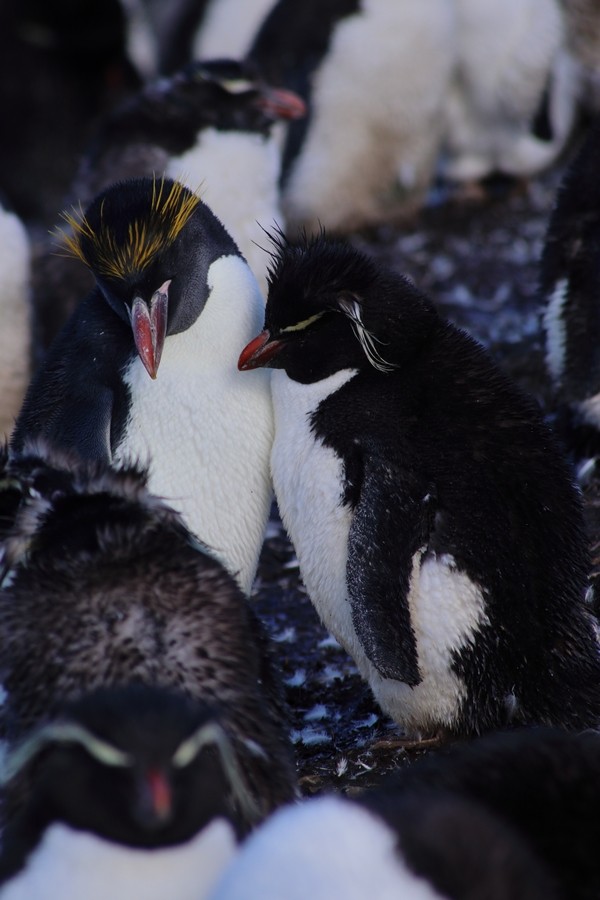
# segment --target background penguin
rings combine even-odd
[[[446,177],[459,181],[474,181],[494,173],[528,177],[553,163],[564,148],[572,132],[576,117],[578,81],[572,58],[567,52],[565,23],[558,0],[456,0],[458,59],[446,106],[446,159],[442,169]]]
[[[276,428],[271,463],[278,508],[297,553],[304,584],[324,624],[352,656],[385,712],[411,733],[433,734],[439,729],[466,734],[497,728],[505,723],[542,722],[579,728],[597,723],[600,717],[600,662],[594,620],[584,601],[588,563],[579,495],[558,444],[535,403],[503,374],[478,343],[439,316],[430,301],[402,276],[380,269],[375,262],[342,242],[329,242],[322,236],[295,247],[278,238],[263,332],[240,353],[240,369],[271,366]]]
[[[561,0],[566,25],[567,45],[577,68],[579,79],[578,97],[582,108],[585,112],[593,114],[600,112],[600,8],[595,0]]]
[[[0,314],[1,320],[0,339],[0,433],[5,439],[10,434],[19,411],[31,376],[31,355],[32,349],[30,295],[31,244],[26,228],[20,219],[8,206],[4,206],[0,199]]]
[[[362,900],[365,896],[415,898],[443,897],[498,900],[568,897],[572,900],[592,900],[600,889],[600,867],[597,859],[600,737],[596,731],[574,734],[557,729],[529,728],[491,735],[419,757],[382,781],[380,787],[348,796],[332,795],[309,799],[278,811],[254,832],[219,880],[210,900],[234,900],[260,895],[262,900],[341,897]]]
[[[600,165],[600,119],[589,131],[569,166],[557,193],[554,208],[549,219],[540,266],[538,291],[543,317],[546,369],[555,394],[555,405],[562,413],[558,426],[563,431],[566,441],[579,457],[600,452],[600,314],[598,261],[600,257],[600,190],[598,184],[598,172]]]
[[[260,327],[264,306],[257,283],[232,238],[205,203],[179,183],[166,179],[140,178],[114,184],[96,198],[81,218],[69,217],[74,233],[67,245],[92,271],[97,285],[75,311],[32,381],[13,433],[11,447],[18,452],[27,437],[44,436],[59,447],[75,449],[82,457],[117,463],[128,458],[150,464],[150,489],[172,503],[183,515],[189,528],[211,547],[248,594],[251,590],[272,496],[268,461],[272,437],[272,411],[267,374],[246,383],[236,370],[237,349]]]
[[[0,675],[3,687],[2,732],[11,746],[37,724],[54,715],[64,702],[103,687],[120,687],[138,683],[181,691],[195,700],[222,708],[222,723],[242,760],[246,780],[263,815],[294,795],[294,773],[284,727],[285,711],[267,639],[234,580],[206,548],[201,547],[172,509],[148,492],[143,474],[133,468],[115,471],[100,463],[88,464],[33,444],[19,459],[4,460],[0,506],[3,530],[2,553],[3,576],[0,597],[0,633],[3,648]]]
[[[280,118],[300,116],[304,111],[302,100],[291,92],[268,87],[249,66],[227,60],[192,63],[171,78],[153,81],[100,121],[69,190],[74,202],[86,206],[101,191],[120,179],[164,173],[194,189],[202,185],[203,198],[233,236],[257,278],[265,294],[268,253],[257,245],[264,243],[264,228],[283,221],[279,205],[280,152],[272,134],[272,124]],[[76,260],[57,253],[56,238],[47,238],[36,247],[33,270],[36,341],[42,356],[83,294],[93,287],[93,276]]]
[[[191,900],[207,897],[217,876],[235,854],[237,842],[254,823],[257,806],[245,784],[243,769],[213,709],[194,703],[179,693],[140,686],[96,691],[68,705],[31,734],[4,761],[4,785],[8,810],[0,859],[0,896],[5,900],[24,898],[130,898],[134,897]]]
[[[264,20],[247,54],[272,83],[280,83],[299,93],[307,102],[310,116],[289,131],[285,149],[282,202],[288,231],[324,227],[342,232],[378,222],[393,215],[410,213],[421,203],[431,181],[440,146],[444,101],[455,58],[455,14],[451,0],[423,0],[418,4],[393,0],[324,0],[298,3],[293,0],[280,0]]]
[[[12,207],[28,227],[45,229],[52,226],[62,206],[80,154],[88,141],[96,120],[139,87],[142,78],[127,54],[127,19],[120,0],[91,0],[83,4],[75,0],[3,0],[0,9],[0,113],[5,124],[0,150],[0,188]]]

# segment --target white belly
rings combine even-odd
[[[273,482],[281,516],[296,551],[304,584],[322,622],[353,658],[361,674],[368,682],[383,710],[410,732],[428,731],[440,724],[450,725],[465,694],[465,685],[451,670],[452,652],[467,645],[486,618],[481,590],[457,570],[450,556],[430,557],[422,563],[422,551],[415,554],[408,601],[416,640],[421,682],[415,688],[391,679],[382,678],[367,657],[354,629],[346,582],[347,545],[352,516],[350,509],[341,502],[343,487],[343,462],[332,450],[316,440],[310,428],[310,416],[325,397],[337,390],[356,373],[346,369],[316,384],[303,385],[293,381],[282,371],[274,371],[272,385],[275,420],[275,436],[271,458]]]
[[[216,880],[236,853],[236,843],[232,828],[224,819],[217,819],[186,844],[152,850],[140,849],[114,844],[92,834],[76,831],[62,824],[55,824],[49,828],[39,846],[29,858],[27,868],[0,890],[1,900],[85,900],[132,900],[137,897],[146,900],[165,900],[170,897],[179,900],[201,900],[208,897]]]
[[[156,381],[151,380],[137,357],[124,376],[134,398],[126,436],[115,452],[115,462],[134,458],[150,465],[150,489],[163,498],[182,514],[189,528],[207,545],[236,577],[246,594],[251,590],[270,509],[271,491],[269,460],[273,432],[269,373],[263,370],[242,374],[236,367],[240,351],[262,326],[263,306],[258,288],[246,264],[237,256],[222,258],[210,268],[215,285],[228,284],[225,292],[215,286],[198,321],[184,333],[167,337]]]

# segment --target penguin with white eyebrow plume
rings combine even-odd
[[[0,467],[0,536],[1,540],[0,639],[2,646],[0,681],[3,687],[0,730],[8,746],[14,746],[36,726],[56,714],[64,703],[101,688],[120,688],[134,683],[179,691],[198,702],[221,709],[221,721],[243,763],[245,778],[263,816],[295,793],[292,755],[284,730],[286,710],[270,646],[261,625],[232,576],[188,530],[177,513],[148,491],[145,472],[132,467],[115,470],[102,463],[83,461],[39,443],[28,444],[22,454],[9,460],[4,452]]]
[[[293,247],[279,235],[271,275],[264,330],[240,353],[239,368],[272,367],[275,434],[270,466],[282,519],[296,550],[305,586],[323,622],[354,659],[383,709],[410,734],[477,733],[507,724],[536,722],[581,728],[600,722],[600,660],[595,621],[585,602],[588,562],[580,501],[569,466],[535,402],[514,385],[471,337],[440,317],[431,302],[409,280],[385,269],[343,242],[330,242],[322,235]]]
[[[272,408],[267,373],[246,382],[236,369],[237,350],[258,330],[264,313],[264,303],[255,278],[232,238],[208,206],[179,182],[148,177],[116,183],[97,196],[82,217],[69,216],[74,232],[66,246],[90,268],[96,281],[95,289],[83,299],[59,335],[29,387],[11,439],[11,450],[18,452],[27,438],[43,437],[59,448],[72,449],[82,457],[117,464],[126,459],[150,465],[150,488],[181,512],[189,528],[212,548],[248,594],[251,589],[271,504],[269,457],[272,435]]]
[[[134,897],[200,900],[208,896],[216,879],[235,855],[238,843],[261,819],[260,808],[246,782],[243,759],[231,742],[215,708],[194,702],[180,693],[136,684],[124,688],[96,690],[67,705],[29,734],[5,757],[1,771],[5,819],[0,857],[0,898],[99,898],[110,896],[116,900]]]

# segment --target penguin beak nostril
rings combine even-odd
[[[166,281],[152,296],[149,305],[139,296],[134,298],[131,310],[131,323],[136,349],[143,364],[152,379],[156,378],[166,335],[168,312],[168,292],[170,281]]]
[[[283,342],[279,340],[271,340],[271,334],[267,329],[250,341],[241,353],[238,362],[238,370],[248,370],[260,367],[267,366],[269,362],[280,350]]]

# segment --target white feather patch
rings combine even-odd
[[[156,381],[149,377],[138,357],[131,363],[124,377],[133,397],[126,436],[115,452],[114,462],[132,459],[150,463],[149,490],[161,496],[182,514],[188,526],[236,576],[245,593],[250,592],[268,518],[272,494],[269,470],[273,425],[268,371],[260,370],[249,373],[238,372],[237,361],[241,349],[263,326],[263,304],[257,284],[245,262],[238,256],[224,256],[211,265],[209,273],[210,296],[197,322],[183,333],[167,337]]]
[[[22,403],[30,377],[29,358],[31,350],[30,299],[30,244],[25,227],[16,215],[0,207],[0,381],[2,388],[0,399],[0,438],[9,436]]]
[[[238,245],[258,281],[262,294],[266,295],[266,276],[270,257],[264,248],[269,242],[262,228],[271,229],[275,223],[282,224],[282,215],[279,204],[278,182],[280,170],[280,154],[275,136],[265,137],[255,133],[236,131],[220,131],[207,127],[201,131],[195,146],[182,155],[171,160],[167,168],[167,175],[182,182],[193,190],[201,186],[202,198],[222,222]]]
[[[568,295],[569,283],[568,278],[558,280],[547,302],[543,316],[543,326],[545,331],[546,353],[546,366],[555,384],[560,383],[564,371],[566,348],[566,328],[564,316],[564,308]]]
[[[378,818],[357,805],[339,797],[322,797],[308,800],[296,806],[289,806],[277,812],[249,838],[218,884],[210,900],[314,900],[364,900],[369,897],[381,900],[437,900],[441,897],[426,880],[417,876],[408,869],[397,847],[397,835]]]
[[[2,900],[105,900],[142,900],[166,900],[171,897],[180,900],[208,900],[214,883],[236,853],[236,842],[232,826],[223,819],[216,819],[190,841],[180,846],[148,850],[128,847],[110,842],[89,833],[76,831],[61,823],[54,824],[47,829],[41,842],[29,857],[26,868],[5,885],[0,892]]]

